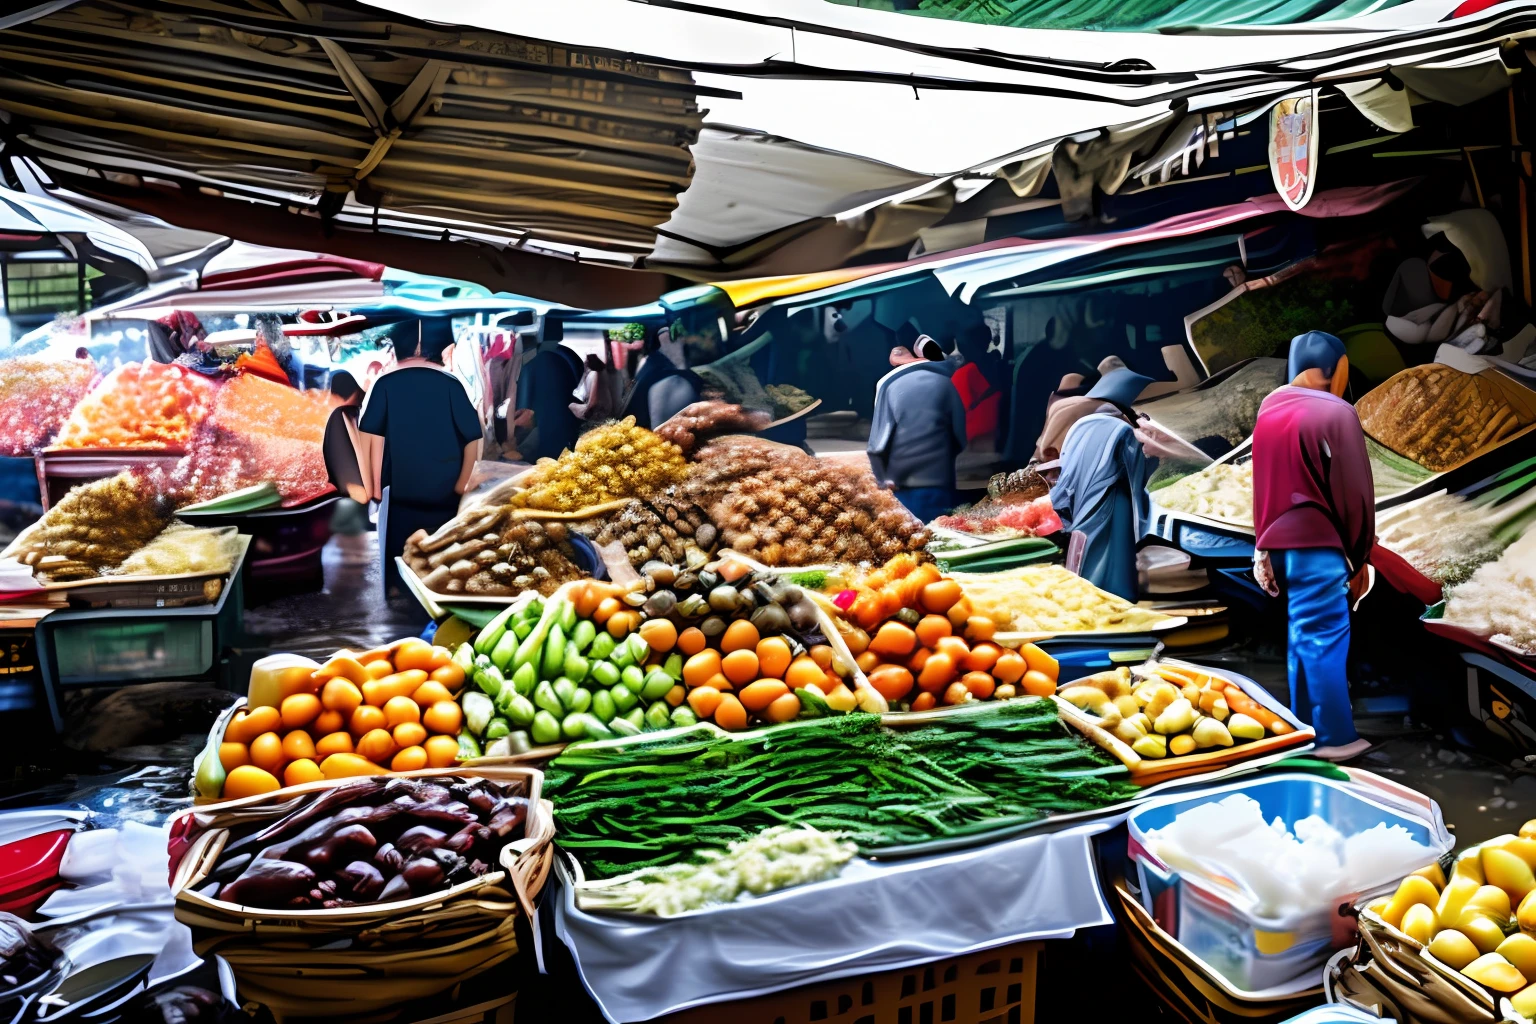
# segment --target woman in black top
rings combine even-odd
[[[379,521],[380,549],[386,598],[403,587],[395,561],[403,552],[406,539],[418,530],[434,532],[457,513],[459,498],[467,488],[482,440],[480,420],[463,384],[443,367],[444,352],[453,342],[450,318],[436,317],[397,325],[393,336],[398,363],[374,383],[363,405],[358,425],[369,454],[370,495],[381,501]]]

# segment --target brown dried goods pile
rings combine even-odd
[[[754,433],[767,427],[772,420],[771,415],[763,411],[749,410],[740,405],[714,400],[693,403],[680,411],[657,429],[656,433],[664,439],[677,445],[685,456],[692,454],[698,445],[722,434],[741,433]]]
[[[697,451],[689,480],[677,490],[709,511],[709,518],[721,528],[721,542],[770,566],[814,565],[840,561],[885,561],[901,552],[921,549],[929,539],[923,525],[866,471],[856,471],[785,446],[739,435],[717,439]]]
[[[573,528],[600,546],[617,543],[623,547],[630,563],[637,570],[652,560],[697,568],[706,564],[717,543],[718,532],[702,508],[690,501],[660,495],[648,501],[634,500],[618,510],[571,524]]]
[[[1529,424],[1530,420],[1507,402],[1496,384],[1482,375],[1471,375],[1441,364],[1428,364],[1403,370],[1359,400],[1356,409],[1365,431],[1381,444],[1434,472],[1446,471],[1489,445],[1498,443]]]
[[[11,554],[24,564],[32,566],[37,574],[58,582],[91,578],[119,565],[159,535],[171,519],[172,505],[132,472],[124,471],[118,475],[75,487],[17,540]]]
[[[491,508],[479,507],[463,513],[433,535],[419,531],[407,540],[404,559],[429,590],[440,594],[478,596],[512,596],[531,588],[548,597],[563,583],[583,576],[575,561],[566,523],[513,518],[511,509],[503,506]]]

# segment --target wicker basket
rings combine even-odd
[[[292,1018],[385,1013],[391,1008],[448,990],[461,981],[505,962],[519,951],[515,930],[518,913],[529,915],[551,867],[554,829],[551,804],[540,799],[543,773],[526,767],[433,769],[401,774],[421,778],[480,778],[519,787],[531,803],[524,839],[502,849],[500,870],[436,893],[382,905],[314,910],[247,908],[195,892],[215,866],[233,825],[275,821],[323,792],[358,780],[328,780],[185,811],[172,822],[173,887],[176,918],[193,929],[194,948],[200,956],[220,955],[232,966],[242,999],[264,1004],[280,1022]]]
[[[822,1021],[841,1024],[1033,1024],[1041,942],[1022,942],[909,968],[881,971],[802,986],[784,992],[694,1008],[660,1018],[659,1024],[806,1024]]]

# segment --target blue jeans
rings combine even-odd
[[[1350,643],[1349,572],[1344,554],[1334,547],[1283,551],[1282,583],[1288,605],[1288,669],[1291,708],[1303,722],[1308,722],[1316,732],[1318,746],[1341,746],[1359,739],[1353,723],[1346,669]]]
[[[953,488],[945,487],[923,487],[919,488],[896,488],[893,493],[900,503],[919,519],[926,523],[937,517],[950,511],[956,503],[956,495]]]

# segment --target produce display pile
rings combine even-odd
[[[697,569],[706,564],[714,553],[718,542],[718,530],[709,520],[705,511],[691,502],[659,495],[648,500],[633,499],[620,509],[570,523],[571,527],[601,547],[616,544],[623,549],[632,568],[638,570],[652,560]]]
[[[330,410],[325,391],[301,391],[246,372],[221,384],[212,411],[191,437],[186,456],[169,476],[165,486],[179,493],[181,502],[201,502],[268,481],[276,484],[285,505],[297,505],[333,491],[325,464],[322,442]]]
[[[118,475],[75,487],[12,543],[6,554],[33,568],[35,577],[58,582],[92,578],[118,566],[160,534],[171,520],[171,507],[168,501],[159,498],[142,478],[126,470]]]
[[[574,450],[568,450],[558,459],[541,459],[523,482],[526,488],[511,497],[512,506],[565,513],[620,498],[643,497],[682,481],[689,469],[678,446],[635,424],[633,416],[620,421],[597,427],[581,435]]]
[[[974,837],[1039,820],[1048,814],[1090,810],[1131,798],[1137,791],[1101,751],[1064,729],[1050,700],[978,703],[950,713],[941,725],[892,732],[874,715],[858,714],[809,720],[730,737],[704,730],[635,738],[621,745],[575,745],[552,762],[546,774],[545,795],[554,802],[560,845],[576,854],[593,878],[689,860],[700,847],[726,848],[732,842],[748,842],[768,828],[785,824],[844,834],[863,851],[962,837]]]
[[[653,562],[639,579],[625,586],[597,581],[580,582],[549,599],[510,606],[455,656],[470,665],[476,691],[463,697],[469,731],[481,740],[505,741],[506,750],[484,748],[487,754],[510,752],[524,745],[607,738],[710,721],[724,730],[741,731],[753,723],[783,723],[800,716],[804,707],[848,713],[858,705],[850,665],[839,664],[821,631],[816,609],[800,588],[735,562],[695,572]]]
[[[178,364],[130,363],[112,371],[76,406],[60,430],[54,445],[61,448],[184,448],[198,426],[212,410],[218,386],[212,379]]]
[[[89,360],[61,360],[31,357],[0,360],[0,456],[17,457],[29,456],[52,440],[72,411],[91,389],[97,378],[95,364]]]
[[[229,838],[201,894],[241,906],[282,910],[331,909],[389,903],[435,893],[498,870],[502,848],[523,837],[530,808],[528,799],[490,780],[447,778],[363,779],[336,787],[266,827]]]
[[[463,731],[464,712],[456,698],[466,679],[466,670],[446,649],[409,638],[393,646],[360,653],[340,651],[323,665],[291,655],[274,656],[254,669],[247,705],[230,719],[216,749],[205,750],[195,770],[195,789],[201,796],[235,799],[320,780],[452,766],[461,757],[478,753],[475,742]]]
[[[1435,961],[1510,1000],[1515,1010],[1527,1018],[1536,1017],[1536,898],[1531,895],[1536,889],[1536,821],[1527,821],[1517,835],[1501,836],[1457,856],[1447,878],[1438,861],[1403,879],[1392,897],[1371,902],[1366,911],[1422,945]]]
[[[1245,693],[1238,685],[1212,673],[1194,673],[1172,666],[1152,662],[1138,670],[1138,680],[1133,682],[1131,670],[1123,667],[1077,680],[1059,690],[1062,698],[1095,718],[1095,723],[1127,744],[1138,757],[1154,760],[1184,756],[1212,748],[1223,748],[1295,732],[1289,723]]]
[[[884,561],[901,552],[920,549],[929,540],[923,525],[867,472],[858,473],[792,448],[741,435],[714,440],[699,450],[680,494],[709,510],[711,520],[719,527],[723,544],[771,566],[802,566],[844,561]]]
[[[1062,523],[1047,495],[1023,502],[1003,502],[988,498],[935,519],[933,525],[973,535],[991,538],[1048,536],[1062,530]]]
[[[1442,493],[1409,505],[1391,509],[1377,515],[1377,539],[1384,546],[1402,556],[1426,576],[1448,587],[1466,582],[1480,567],[1498,557],[1505,545],[1497,535],[1505,516],[1456,494]]]
[[[548,596],[564,583],[583,575],[575,563],[576,553],[569,540],[569,528],[564,522],[517,518],[509,505],[479,506],[460,515],[430,536],[421,530],[407,539],[403,558],[428,589],[438,593],[511,597],[528,589]]]
[[[1155,492],[1155,501],[1163,507],[1249,528],[1253,527],[1253,485],[1251,460],[1240,463],[1216,463],[1165,486]]]
[[[147,544],[130,555],[110,574],[130,576],[169,575],[209,575],[229,573],[232,569],[239,552],[239,535],[236,527],[200,528],[181,522],[173,522]]]
[[[1055,692],[1058,669],[1055,660],[1032,643],[1011,651],[992,642],[997,626],[991,618],[976,614],[957,581],[944,577],[932,563],[918,563],[912,555],[901,555],[879,568],[860,575],[852,586],[837,593],[835,604],[854,626],[841,636],[871,684],[896,710],[927,711],[938,706],[1027,695],[1045,697]]]
[[[899,553],[920,550],[929,538],[922,525],[866,472],[858,473],[795,449],[741,434],[718,438],[697,449],[689,462],[677,445],[626,420],[591,430],[557,460],[545,460],[523,477],[497,489],[430,537],[422,533],[409,539],[404,558],[430,591],[443,595],[512,596],[531,588],[546,596],[579,574],[567,543],[568,531],[578,532],[602,548],[618,545],[634,570],[654,560],[698,570],[723,546],[771,566],[793,567],[838,562],[883,561]],[[1031,513],[1043,522],[1043,509]]]
[[[1471,375],[1438,363],[1404,369],[1360,399],[1356,408],[1365,431],[1384,446],[1434,472],[1444,472],[1487,447],[1499,443],[1532,423],[1526,412],[1510,404],[1497,384],[1485,374]]]
[[[731,842],[724,852],[710,848],[698,851],[693,859],[636,872],[600,883],[583,885],[577,892],[577,903],[583,910],[601,910],[674,916],[706,906],[732,903],[744,893],[763,894],[834,877],[856,852],[855,845],[842,839],[840,833],[826,833],[811,827],[771,826],[750,839]]]
[[[992,619],[999,631],[1032,633],[1119,632],[1146,630],[1168,621],[1168,616],[1139,606],[1101,590],[1060,566],[1044,565],[983,574],[955,573],[952,577],[959,582],[975,613]]]
[[[1137,405],[1137,411],[1145,414],[1178,437],[1193,444],[1206,439],[1219,438],[1229,448],[1235,447],[1252,435],[1260,405],[1271,392],[1286,383],[1286,360],[1277,358],[1263,357],[1252,359],[1215,385],[1180,393]]]
[[[773,418],[767,411],[747,409],[740,405],[714,400],[707,400],[688,405],[656,429],[658,435],[677,446],[685,456],[690,455],[699,445],[716,436],[735,433],[754,433],[767,427]]]
[[[1508,547],[1498,559],[1477,569],[1467,581],[1453,588],[1447,595],[1444,620],[1486,638],[1501,641],[1536,656],[1536,531],[1532,531]]]

